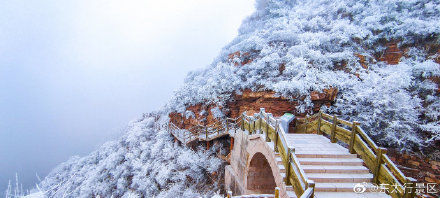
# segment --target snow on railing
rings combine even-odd
[[[222,121],[218,121],[212,124],[204,126],[199,124],[193,126],[188,129],[181,129],[171,122],[169,122],[168,131],[179,141],[185,144],[187,144],[196,140],[201,141],[209,141],[229,134],[232,132],[231,129],[234,129],[233,133],[235,133],[239,125],[238,123],[241,122],[241,116],[234,119],[230,118],[226,118],[226,119]]]
[[[392,185],[396,187],[395,192],[389,194],[394,198],[403,197],[415,197],[415,190],[405,190],[415,188],[416,180],[410,177],[406,177],[389,158],[386,154],[386,149],[378,146],[359,125],[361,123],[354,121],[352,122],[340,119],[335,115],[331,115],[321,112],[304,118],[298,118],[296,121],[295,133],[316,133],[320,135],[326,135],[332,143],[341,143],[346,144],[350,153],[359,155],[362,159],[367,167],[373,174],[373,182],[379,185],[384,184]]]

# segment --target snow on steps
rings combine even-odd
[[[373,193],[367,192],[360,194],[354,193],[353,188],[356,184],[364,182],[368,183],[372,181],[373,176],[363,164],[362,159],[357,158],[357,155],[349,153],[347,149],[335,143],[331,143],[326,137],[314,134],[286,134],[286,138],[290,146],[295,148],[295,154],[298,158],[301,168],[305,171],[307,179],[314,180],[316,184],[315,189],[315,197],[361,197],[390,197],[384,193]]]

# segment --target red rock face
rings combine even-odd
[[[233,62],[235,66],[243,66],[243,65],[251,63],[253,61],[253,57],[251,53],[252,52],[246,52],[242,53],[239,51],[237,51],[228,55],[229,62]],[[238,62],[237,60],[238,58]]]
[[[234,118],[238,117],[245,111],[249,116],[259,112],[261,108],[265,108],[266,112],[271,113],[275,116],[281,116],[285,113],[291,113],[298,116],[304,116],[304,114],[299,113],[296,109],[298,102],[280,96],[276,96],[275,92],[269,91],[253,92],[250,90],[245,90],[240,94],[234,94],[231,100],[226,103],[226,108],[219,107],[219,109],[227,109],[227,112],[224,112],[227,117]],[[214,105],[197,104],[197,105],[187,107],[187,111],[191,112],[196,116],[188,116],[177,113],[171,113],[169,116],[171,121],[180,128],[188,129],[198,124],[205,125],[209,125],[214,123],[217,121],[210,110],[217,107]],[[336,88],[331,88],[327,89],[324,89],[324,92],[311,92],[311,99],[314,105],[312,110],[316,112],[319,110],[322,105],[331,105],[336,98],[338,91]]]
[[[416,178],[418,182],[423,183],[436,183],[440,184],[440,161],[436,161],[428,158],[424,159],[414,155],[408,154],[404,154],[391,150],[388,154],[393,162],[402,166],[406,168],[400,168],[407,177],[411,177]]]
[[[387,48],[382,56],[379,60],[382,61],[384,61],[391,65],[394,65],[399,63],[400,59],[403,55],[403,52],[398,48],[397,43],[393,42],[386,44]]]
[[[359,58],[359,61],[358,61],[364,69],[368,69],[368,65],[366,63],[366,57],[363,55],[356,53],[354,55]]]
[[[285,63],[281,63],[279,66],[279,70],[278,68],[279,72],[280,75],[283,74],[283,73],[286,68]]]
[[[438,76],[435,76],[427,78],[429,79],[435,83],[437,84],[437,89],[438,87],[437,92],[438,93],[440,93],[440,77]]]
[[[170,120],[170,121],[178,127],[183,129],[188,129],[194,126],[199,125],[209,125],[214,123],[218,120],[213,116],[211,111],[212,109],[217,107],[217,106],[210,104],[211,105],[199,104],[191,106],[187,107],[187,111],[189,114],[185,115],[180,114],[182,113],[177,113],[173,112],[169,114]],[[219,107],[220,111],[223,108]],[[192,112],[192,113],[191,117],[190,112]]]
[[[268,91],[266,92],[253,92],[249,90],[244,90],[241,95],[237,94],[233,94],[233,100],[229,101],[227,105],[230,110],[228,117],[238,117],[242,113],[246,111],[248,115],[252,115],[260,111],[260,108],[265,108],[267,112],[271,113],[275,116],[280,116],[287,112],[293,112],[298,103],[282,97],[275,96],[275,92]]]

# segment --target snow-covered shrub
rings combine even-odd
[[[166,130],[157,128],[163,120],[155,122],[153,117],[146,117],[138,121],[131,123],[126,135],[116,141],[106,143],[98,150],[85,157],[73,157],[53,170],[41,183],[41,188],[47,191],[48,196],[62,197],[64,195],[71,197],[91,197],[99,195],[103,197],[197,197],[216,194],[221,185],[217,184],[218,180],[212,180],[211,173],[218,172],[223,162],[214,156],[212,152],[201,149],[195,151],[174,143],[170,135]]]
[[[212,112],[213,117],[218,119],[220,118],[224,118],[225,116],[223,112],[221,111],[219,107],[216,107],[211,109],[211,114]]]

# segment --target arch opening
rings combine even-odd
[[[251,193],[260,194],[273,194],[276,186],[275,179],[271,168],[265,156],[261,153],[256,153],[253,157],[248,168],[247,181],[247,188]]]

